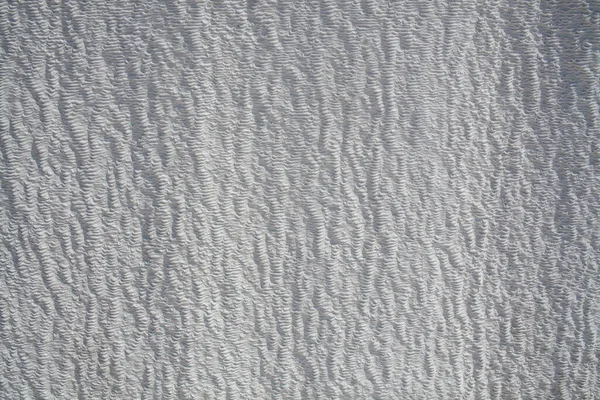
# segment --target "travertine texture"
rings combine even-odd
[[[426,0],[214,1],[0,0],[0,399],[600,399],[600,78],[600,5],[597,1],[467,0]]]

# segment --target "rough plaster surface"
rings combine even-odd
[[[0,0],[0,399],[600,399],[600,184],[598,170],[600,163],[600,5],[594,1],[396,1],[185,1]]]

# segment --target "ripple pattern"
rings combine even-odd
[[[600,4],[591,0],[407,0],[391,1],[369,0],[148,0],[0,0],[0,399],[600,399]]]

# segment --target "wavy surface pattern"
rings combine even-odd
[[[591,0],[399,0],[279,0],[221,1],[0,0],[0,399],[600,399],[600,4]]]

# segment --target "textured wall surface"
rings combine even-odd
[[[0,0],[0,399],[600,399],[600,4],[594,1],[446,0],[195,1]]]

